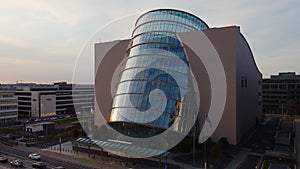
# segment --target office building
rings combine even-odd
[[[212,107],[212,92],[214,84],[211,84],[209,71],[203,61],[199,60],[198,56],[204,56],[201,52],[206,50],[206,46],[202,45],[208,38],[219,55],[224,71],[224,75],[227,86],[225,88],[227,95],[221,120],[212,136],[213,141],[226,137],[231,144],[238,144],[245,133],[257,124],[261,116],[261,74],[257,67],[249,45],[237,26],[218,28],[209,28],[205,22],[196,16],[183,11],[167,9],[151,10],[142,15],[136,22],[131,39],[95,44],[95,63],[97,68],[100,63],[98,58],[102,58],[103,51],[108,51],[96,73],[96,98],[103,115],[115,129],[127,135],[132,135],[136,137],[146,137],[157,134],[169,128],[172,124],[176,124],[172,131],[179,132],[185,132],[186,121],[190,118],[196,118],[197,131],[201,131],[208,113]],[[190,80],[185,74],[187,70],[183,67],[177,66],[176,59],[180,59],[193,73],[198,85],[201,102],[197,117],[189,117],[189,111],[184,111],[192,102],[185,103],[184,96],[180,91],[185,90],[190,91]],[[167,97],[164,113],[153,121],[147,121],[147,118],[133,109],[137,109],[141,112],[149,110],[151,106],[149,99],[154,99],[158,103],[164,103],[159,99],[165,96]],[[103,83],[111,80],[114,71],[125,56],[118,84],[113,97],[109,94],[112,89],[110,83]],[[169,73],[175,72],[176,81],[163,72],[166,68]],[[160,93],[151,93],[155,88],[164,91],[164,95]],[[97,72],[106,69],[106,74],[97,74]]]
[[[65,82],[58,82],[53,84],[38,84],[27,86],[29,85],[20,85],[23,87],[13,87],[19,89],[14,92],[18,100],[18,110],[20,118],[40,118],[58,115],[63,114],[76,114],[75,106],[78,111],[91,111],[94,106],[94,88],[92,85],[72,84],[68,84]],[[19,86],[20,84],[16,85]]]
[[[15,91],[15,96],[17,97],[18,101],[18,110],[20,119],[29,118],[40,118],[45,117],[52,116],[56,115],[56,88],[49,86],[36,86],[32,87],[25,87],[21,90]]]
[[[300,110],[300,75],[296,75],[296,73],[294,72],[283,72],[276,75],[272,75],[270,76],[272,77],[263,79],[262,95],[263,97],[262,104],[263,102],[263,113],[268,114],[282,114],[287,115],[285,114],[292,115],[299,114]]]
[[[57,89],[56,92],[56,113],[59,114],[73,114],[77,111],[78,112],[86,112],[86,111],[90,112],[94,107],[94,87],[93,85],[85,84],[68,84],[65,82],[57,82],[59,83],[54,83],[54,87]]]
[[[0,126],[7,125],[15,123],[18,118],[17,100],[17,99],[14,95],[13,91],[1,90],[0,91]]]

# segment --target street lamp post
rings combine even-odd
[[[61,152],[61,146],[62,140],[60,136],[59,140],[59,144],[60,154]]]
[[[195,165],[195,139],[196,135],[195,126],[194,124],[193,135],[193,165]]]

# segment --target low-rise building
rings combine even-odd
[[[0,90],[0,126],[15,123],[18,118],[18,114],[17,99],[14,95],[13,91],[2,90],[1,92]]]
[[[263,111],[264,113],[275,114],[287,114],[291,115],[298,114],[300,113],[300,75],[296,75],[296,73],[294,72],[283,72],[276,75],[272,75],[270,76],[272,77],[263,79],[262,93]]]
[[[21,85],[24,88],[10,86],[15,89],[15,94],[17,98],[19,110],[18,110],[20,118],[40,118],[58,115],[59,114],[75,114],[76,111],[84,112],[93,110],[94,104],[94,88],[92,85],[72,84],[68,84],[65,82],[60,82],[52,84],[38,84],[34,85],[26,86],[19,84],[14,85],[17,86]]]
[[[48,133],[50,133],[54,131],[55,131],[55,123],[53,122],[44,122],[40,123],[30,124],[26,125],[26,132],[39,132],[44,131]]]
[[[15,91],[15,95],[16,95],[18,99],[19,117],[22,118],[30,118],[28,117],[38,118],[57,115],[56,114],[56,88],[52,87],[24,87],[23,90],[17,91]]]

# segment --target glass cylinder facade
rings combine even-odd
[[[120,75],[120,81],[118,84],[116,93],[114,97],[111,111],[110,122],[125,122],[143,125],[161,129],[167,129],[179,119],[184,117],[181,113],[182,106],[189,106],[182,103],[185,95],[189,90],[189,77],[187,76],[189,65],[182,46],[175,33],[194,31],[208,29],[208,26],[200,19],[195,16],[182,11],[166,9],[160,10],[153,10],[142,15],[137,21],[132,34],[132,43],[125,61],[123,64],[123,69]],[[173,127],[176,131],[184,130],[184,125]]]

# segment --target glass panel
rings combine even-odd
[[[130,50],[130,54],[124,64],[125,66],[121,77],[121,81],[118,86],[116,94],[121,94],[114,97],[113,107],[118,107],[111,110],[111,120],[116,121],[130,121],[129,118],[138,121],[144,121],[145,116],[138,111],[133,111],[137,109],[141,111],[149,110],[155,114],[154,112],[160,110],[164,110],[162,115],[154,121],[147,123],[158,127],[167,128],[172,124],[179,119],[178,114],[178,105],[188,90],[188,84],[189,80],[186,74],[188,70],[186,70],[188,65],[184,51],[175,33],[206,29],[206,25],[199,19],[184,12],[168,10],[158,10],[147,13],[137,21],[136,28],[132,36],[138,35],[133,40],[133,46]],[[149,98],[153,98],[158,102],[163,102],[166,98],[166,107],[159,106],[154,108],[158,110],[150,109],[150,105]],[[179,130],[185,130],[186,125],[181,121],[176,123]],[[155,89],[160,89],[164,94],[149,95]],[[178,64],[175,59],[181,58],[187,65]],[[185,111],[189,110],[189,105],[179,105],[185,107]],[[184,121],[187,119],[181,119]]]

